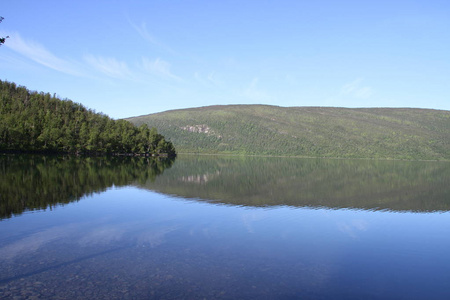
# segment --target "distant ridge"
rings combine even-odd
[[[172,141],[178,152],[266,155],[317,157],[406,159],[450,160],[450,111],[412,108],[347,108],[325,107],[283,107],[264,105],[217,105],[195,108],[181,109],[129,118],[125,119],[138,126],[144,123],[157,128],[159,132]]]

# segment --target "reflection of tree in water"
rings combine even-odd
[[[363,160],[309,159],[285,158],[188,156],[178,159],[174,166],[153,182],[148,182],[145,188],[183,197],[234,205],[263,207],[281,205],[297,207],[354,208],[358,209],[425,212],[450,210],[450,164],[446,162]]]
[[[84,196],[104,191],[108,188],[114,186],[123,186],[135,183],[153,182],[156,177],[173,164],[174,159],[133,157],[81,157],[25,155],[1,155],[0,160],[0,218],[7,218],[29,210],[50,208],[59,205],[77,201]]]

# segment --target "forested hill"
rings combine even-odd
[[[172,143],[165,140],[164,136],[158,133],[155,128],[149,129],[146,124],[138,127],[125,120],[114,120],[103,114],[95,112],[69,100],[62,100],[52,96],[48,93],[31,92],[24,87],[5,81],[0,81],[0,151],[51,152],[94,154],[120,154],[141,153],[159,155],[176,156],[175,150]]]
[[[310,157],[380,158],[393,159],[450,159],[450,111],[406,108],[360,108],[356,109],[315,107],[283,107],[260,105],[229,105],[225,106],[213,106],[169,111],[126,119],[139,126],[145,124],[157,127],[160,132],[170,139],[179,152],[252,154],[269,155],[290,155]]]

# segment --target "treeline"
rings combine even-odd
[[[179,153],[206,153],[320,157],[428,160],[450,160],[450,111],[406,108],[365,108],[287,107],[260,105],[227,105],[225,106],[213,106],[169,111],[126,119],[138,126],[144,124],[157,127],[160,132],[171,140]]]
[[[87,157],[64,155],[14,155],[2,154],[0,158],[0,219],[9,218],[27,211],[52,208],[80,200],[83,197],[102,192],[113,186],[118,187],[132,185],[144,185],[148,181],[153,181],[168,168],[172,166],[174,158],[148,157]]]
[[[138,127],[125,120],[114,120],[105,115],[86,108],[82,105],[69,100],[62,100],[47,93],[32,92],[23,87],[10,82],[0,80],[0,151],[49,152],[55,152],[85,154],[124,154],[137,153],[153,155],[163,155],[171,157],[177,156],[172,142],[166,140],[155,128],[149,128],[145,124]]]
[[[283,206],[298,207],[341,209],[351,209],[375,211],[412,212],[450,212],[450,164],[446,162],[342,159],[308,159],[281,157],[262,157],[240,156],[186,155],[161,176],[156,177],[155,181],[147,181],[143,187],[157,192],[210,203],[242,206],[261,207]]]

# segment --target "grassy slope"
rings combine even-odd
[[[421,159],[450,159],[450,111],[402,108],[362,108],[358,109],[311,107],[283,107],[260,105],[230,105],[226,106],[213,106],[169,111],[126,119],[138,125],[144,123],[157,128],[159,132],[172,141],[178,152],[223,153],[287,155],[322,157],[378,158]],[[181,127],[194,126],[193,133]],[[208,133],[200,132],[198,128],[208,129]]]

